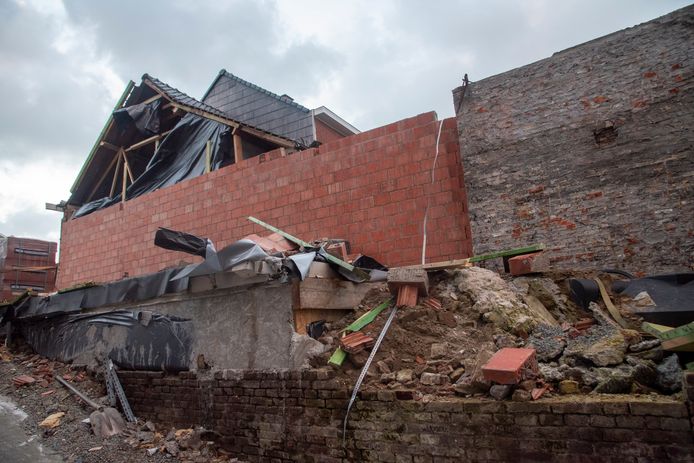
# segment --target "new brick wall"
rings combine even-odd
[[[694,105],[692,47],[694,40],[694,7],[690,6],[658,19],[557,53],[550,58],[470,84],[461,102],[462,87],[454,91],[469,206],[474,254],[542,242],[553,248],[551,260],[556,267],[618,266],[635,272],[681,271],[691,268],[694,257],[694,151]]]
[[[239,163],[62,224],[61,255],[57,286],[63,288],[86,280],[105,281],[120,279],[126,271],[129,276],[151,273],[184,260],[194,261],[192,256],[155,247],[152,242],[158,226],[167,227],[211,238],[219,249],[251,233],[265,232],[262,228],[247,221],[246,216],[254,216],[306,240],[324,237],[345,238],[351,242],[354,250],[392,266],[418,263],[421,259],[422,225],[425,208],[429,203],[427,262],[467,257],[471,250],[470,230],[465,207],[466,201],[454,118],[444,120],[434,184],[430,183],[439,123],[431,112],[286,156],[279,149]]]
[[[673,401],[655,402],[652,398],[623,396],[540,400],[536,402],[498,402],[487,399],[450,398],[426,403],[413,400],[411,391],[388,391],[361,393],[350,414],[344,448],[342,440],[342,424],[352,385],[340,382],[328,370],[309,370],[289,372],[237,371],[227,370],[200,380],[192,372],[169,377],[157,372],[118,372],[136,416],[165,425],[183,427],[202,425],[223,435],[223,443],[236,457],[253,462],[354,462],[358,461],[403,462],[517,461],[590,462],[694,461],[694,442],[688,409],[684,402]]]

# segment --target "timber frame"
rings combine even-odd
[[[140,165],[158,149],[159,142],[169,134],[176,122],[189,113],[226,125],[231,129],[231,141],[235,164],[244,160],[244,141],[259,143],[267,150],[278,148],[294,150],[297,145],[294,141],[232,119],[220,111],[189,96],[145,73],[139,86],[130,81],[115,106],[71,188],[72,195],[68,203],[74,206],[78,206],[107,195],[111,198],[119,192],[123,201],[127,200],[126,195],[127,184],[133,182],[141,172],[136,172],[133,156],[138,157]],[[117,110],[140,104],[148,104],[161,99],[162,121],[162,132],[148,137],[133,131],[125,133],[116,126],[113,114]],[[209,142],[206,151],[207,165],[206,172],[210,172],[209,157]]]

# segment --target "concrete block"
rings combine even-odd
[[[393,295],[397,294],[400,287],[405,286],[416,286],[418,290],[418,294],[423,297],[428,295],[428,284],[429,284],[427,272],[421,268],[402,267],[400,268],[393,268],[389,270],[387,277],[387,281],[389,289]]]

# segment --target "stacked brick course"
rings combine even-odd
[[[154,272],[193,257],[157,248],[153,244],[154,233],[160,225],[211,238],[219,248],[261,229],[245,219],[252,215],[305,239],[328,237],[345,238],[351,241],[354,250],[369,255],[391,266],[417,263],[421,259],[422,225],[425,208],[429,203],[427,261],[436,261],[467,257],[470,253],[471,243],[455,123],[453,119],[444,120],[435,175],[435,184],[431,185],[431,172],[436,149],[436,138],[440,122],[433,111],[366,132],[326,143],[316,148],[284,156],[280,149],[126,202],[62,224],[61,257],[57,286],[63,288],[86,280],[105,281]]]
[[[694,457],[694,440],[687,406],[682,402],[623,396],[525,402],[499,402],[482,399],[453,398],[427,403],[413,400],[411,391],[363,392],[350,414],[346,441],[343,448],[342,424],[351,386],[336,379],[333,372],[324,369],[287,372],[247,371],[225,371],[199,380],[193,372],[169,377],[157,372],[120,372],[128,398],[139,416],[167,425],[179,426],[202,425],[223,434],[225,443],[235,455],[250,461],[277,462],[291,461],[324,462],[363,461],[402,462],[517,461],[587,462],[692,461]]]
[[[694,258],[694,184],[691,179],[694,172],[694,85],[692,59],[694,5],[655,20],[557,53],[550,58],[470,84],[464,95],[461,87],[455,93],[462,159],[469,199],[474,254],[542,242],[553,250],[551,264],[563,268],[617,266],[636,272],[680,271],[690,269]]]

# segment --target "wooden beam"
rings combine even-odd
[[[122,150],[121,152],[123,157],[124,167],[126,170],[130,179],[131,184],[134,180],[133,175],[126,154],[126,152]]]
[[[115,192],[115,188],[117,183],[118,175],[119,170],[121,166],[122,158],[120,152],[117,155],[117,164],[115,169],[109,196],[111,198],[114,196]]]
[[[126,200],[127,179],[127,172],[126,165],[128,165],[124,163],[123,167],[122,184],[122,194],[121,201],[124,203]]]
[[[127,152],[131,151],[136,150],[153,142],[156,142],[170,133],[173,130],[169,130],[162,133],[148,138],[132,145],[124,150]]]
[[[211,140],[206,141],[206,157],[205,172],[208,173],[211,171]]]
[[[162,94],[158,94],[154,96],[149,98],[138,104],[148,104],[153,102],[161,98],[162,98]]]
[[[233,136],[234,156],[236,165],[237,164],[244,160],[243,159],[243,143],[241,138],[238,133],[234,133]]]
[[[107,168],[103,171],[99,179],[95,184],[90,193],[87,197],[85,203],[90,202],[94,195],[105,179],[108,173],[115,164],[119,157],[118,155],[114,155],[114,156]]]
[[[121,147],[119,147],[110,143],[106,141],[101,141],[100,144],[101,147],[104,147],[113,151],[119,152],[118,151],[123,148]]]

